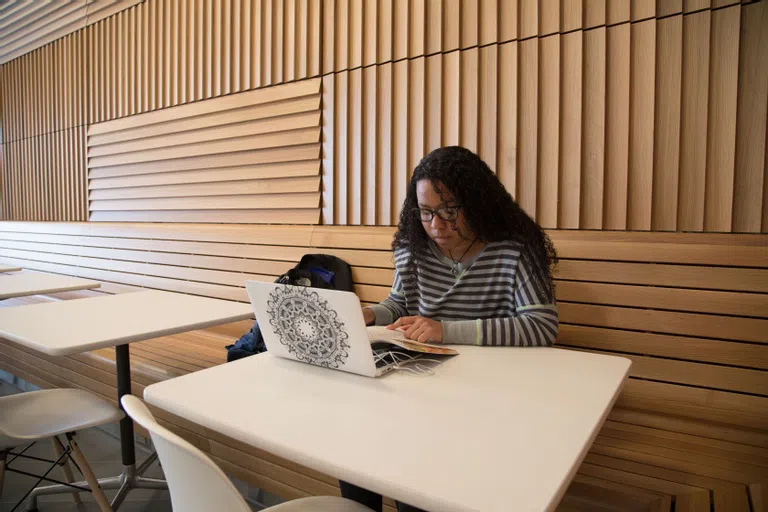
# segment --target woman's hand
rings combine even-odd
[[[395,322],[387,327],[389,329],[400,329],[404,334],[406,338],[425,343],[442,343],[443,337],[442,322],[419,316],[407,316],[400,318]]]
[[[375,320],[375,314],[373,310],[369,308],[365,307],[362,310],[363,315],[366,326],[374,324]]]

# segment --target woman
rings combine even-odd
[[[395,262],[394,284],[387,299],[380,304],[364,308],[363,313],[367,324],[388,325],[390,329],[401,329],[408,338],[423,342],[499,346],[552,346],[558,333],[558,314],[555,302],[552,275],[557,259],[556,252],[548,236],[518,205],[484,161],[467,149],[454,146],[434,150],[420,161],[411,179],[393,243]],[[342,495],[380,511],[382,507],[381,496],[341,481]],[[397,504],[400,512],[418,510],[406,505]]]

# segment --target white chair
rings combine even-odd
[[[66,478],[70,486],[64,486],[78,500],[77,490],[73,487],[92,492],[102,511],[112,511],[110,505],[74,438],[74,432],[91,427],[115,422],[121,419],[122,415],[121,411],[111,403],[89,392],[78,389],[50,389],[21,393],[0,397],[0,495],[2,491],[4,471],[16,471],[6,464],[7,456],[27,458],[23,453],[11,453],[11,449],[48,438],[53,439],[58,458],[51,467],[38,481],[56,481],[46,477],[57,464],[66,464],[69,456],[73,459],[85,478],[85,482],[72,483],[72,477],[68,467],[64,465]],[[58,436],[64,434],[68,442],[66,449],[61,445]],[[26,494],[14,508],[21,504],[27,496]]]
[[[148,408],[136,396],[126,395],[121,400],[124,410],[136,422],[148,430],[163,468],[170,492],[173,509],[186,512],[212,512],[222,510],[234,512],[251,512],[251,509],[222,470],[201,451],[185,440],[158,424]],[[372,512],[368,507],[346,499],[328,496],[304,498],[295,500],[266,509],[276,512]]]

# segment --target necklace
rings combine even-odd
[[[478,238],[475,238],[471,244],[467,248],[462,255],[458,260],[454,259],[449,248],[449,256],[452,260],[451,269],[452,274],[456,277],[459,275],[459,265],[461,261],[466,255],[470,249],[474,244]]]

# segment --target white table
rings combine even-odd
[[[460,355],[446,362],[429,377],[396,372],[378,380],[308,365],[263,354],[148,386],[143,394],[149,403],[243,442],[340,479],[424,509],[434,511],[539,511],[554,510],[618,395],[630,367],[629,359],[560,349],[524,348],[459,347]],[[246,400],[233,389],[250,389]]]
[[[143,291],[123,294],[5,308],[0,308],[0,337],[53,356],[63,356],[112,346],[116,346],[116,366],[118,399],[131,392],[129,343],[254,317],[250,304],[246,304],[160,291]],[[154,459],[148,459],[139,468],[135,468],[134,433],[132,420],[127,416],[120,423],[123,471],[120,476],[98,480],[104,489],[120,489],[111,504],[116,510],[131,488],[165,488],[165,481],[141,477],[142,472]],[[30,496],[33,505],[39,495],[72,491],[64,486],[53,485],[36,489]]]
[[[16,272],[22,270],[20,267],[11,266],[2,264],[0,264],[0,273],[12,272]]]
[[[17,273],[8,275],[0,275],[0,300],[16,297],[97,288],[101,285],[98,282],[64,275],[52,274],[27,271]]]

